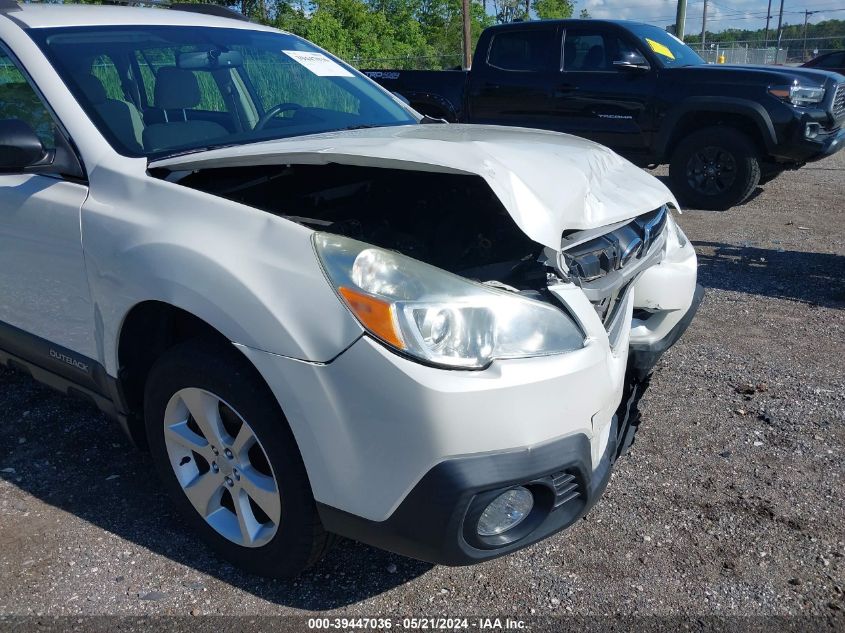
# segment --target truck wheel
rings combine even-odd
[[[686,205],[699,209],[725,210],[746,200],[758,185],[761,175],[760,159],[753,143],[746,135],[734,128],[714,126],[692,133],[679,143],[670,160],[669,174],[674,194]]]
[[[169,349],[153,366],[145,386],[145,425],[153,461],[164,486],[197,534],[221,556],[249,572],[270,577],[294,576],[321,558],[333,540],[322,528],[300,453],[278,403],[245,358],[227,345],[190,341]]]

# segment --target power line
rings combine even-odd
[[[765,13],[761,14],[752,14],[731,16],[711,17],[709,14],[707,20],[710,24],[710,22],[742,20],[759,20],[765,18]],[[648,18],[653,22],[669,20],[676,16],[667,15],[665,16],[659,16]],[[804,11],[789,11],[785,10],[783,15],[799,15],[803,16]],[[845,7],[841,9],[830,9],[818,11],[820,13],[828,13],[845,11]]]
[[[722,22],[728,20],[761,20],[770,15],[769,11],[761,11],[757,10],[745,11],[729,8],[712,0],[707,1],[719,9],[718,16],[707,15],[707,22]],[[845,11],[845,8],[824,8],[828,6],[842,5],[838,2],[831,5],[821,5],[807,10],[820,13],[828,13]],[[662,22],[675,19],[678,14],[665,14],[646,18],[652,22]],[[649,4],[627,5],[618,9],[654,8],[654,3]],[[783,15],[803,15],[805,10],[792,10],[784,9]],[[687,8],[697,5],[703,5],[704,0],[688,3]]]

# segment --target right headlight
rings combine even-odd
[[[769,88],[769,92],[773,95],[798,106],[805,106],[818,104],[823,100],[826,92],[824,87],[818,86],[802,86],[796,83],[790,86]]]
[[[333,234],[317,233],[314,238],[316,252],[329,280],[344,303],[370,333],[391,347],[428,363],[455,368],[476,369],[486,367],[492,360],[558,354],[582,348],[585,336],[577,324],[565,313],[554,306],[474,282],[397,253]]]

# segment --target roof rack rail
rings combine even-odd
[[[171,2],[167,0],[106,0],[105,4],[116,4],[132,6],[146,5],[151,6],[158,6],[168,9],[195,13],[244,21],[251,21],[248,17],[237,11],[225,6],[214,4],[210,4],[179,2]],[[15,11],[20,11],[21,8],[17,0],[0,0],[0,13]]]
[[[169,0],[104,0],[105,5],[116,5],[138,6],[145,5],[154,6],[169,7],[170,3]]]
[[[211,4],[175,2],[176,3],[169,3],[168,8],[172,10],[176,10],[196,13],[245,21],[251,21],[248,17],[237,11],[223,5]]]
[[[169,0],[106,0],[106,4],[121,4],[134,6],[141,5],[151,5],[169,9],[240,20],[243,21],[249,21],[249,19],[241,13],[235,10],[225,6],[216,4],[192,3],[184,2],[172,2]],[[0,0],[0,2],[8,2],[14,0]]]

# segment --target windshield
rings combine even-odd
[[[31,30],[32,35],[99,130],[117,151],[125,155],[155,157],[213,147],[274,139],[346,129],[413,124],[418,121],[393,98],[350,67],[298,37],[288,34],[240,29],[166,26],[112,26]]]
[[[673,35],[657,27],[643,24],[630,24],[629,28],[640,40],[647,49],[652,51],[664,66],[669,68],[707,64],[704,60],[688,46]]]

